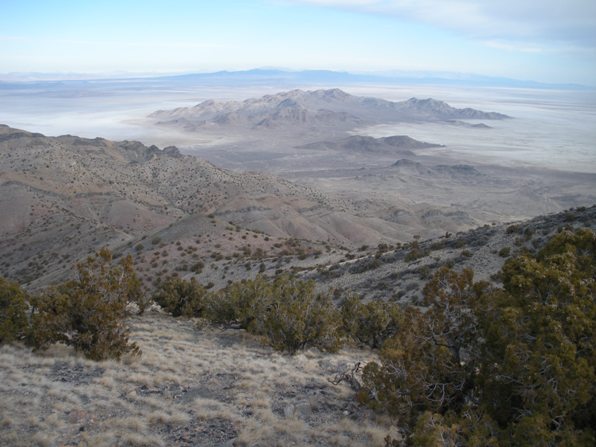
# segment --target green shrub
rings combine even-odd
[[[154,301],[162,307],[167,312],[176,317],[180,316],[191,317],[203,317],[206,306],[206,299],[207,293],[206,289],[193,278],[188,281],[181,279],[177,277],[173,277],[163,282],[156,291],[153,297]]]
[[[381,254],[386,252],[390,250],[390,246],[386,243],[379,243],[377,247],[377,252]]]
[[[380,348],[387,339],[395,335],[401,323],[401,314],[399,306],[395,304],[377,300],[366,303],[363,303],[359,297],[352,295],[344,300],[340,306],[340,311],[343,328],[347,336],[372,348]]]
[[[399,331],[382,346],[380,363],[370,362],[363,371],[363,388],[358,397],[360,401],[399,417],[399,424],[407,431],[407,445],[432,446],[438,445],[513,446],[593,445],[596,439],[593,427],[596,390],[594,331],[596,324],[596,237],[591,230],[561,231],[535,256],[525,254],[507,261],[501,270],[502,288],[490,288],[484,283],[474,283],[471,270],[458,273],[442,268],[424,288],[424,311],[411,307],[404,310],[404,321],[408,322],[407,330]],[[388,445],[398,445],[396,441],[388,439]]]
[[[429,255],[429,253],[427,250],[423,250],[420,246],[418,240],[415,240],[410,243],[410,251],[406,255],[404,259],[407,262],[411,262]]]
[[[31,299],[32,308],[31,330],[29,341],[37,348],[43,348],[52,343],[60,341],[72,346],[89,358],[95,360],[102,360],[110,358],[119,358],[125,353],[140,354],[137,345],[128,341],[128,329],[125,323],[127,303],[131,301],[138,302],[141,296],[140,283],[134,271],[131,257],[126,257],[117,265],[112,265],[111,253],[106,249],[102,249],[99,253],[76,265],[77,278],[50,289]]]
[[[509,248],[511,247],[503,247],[499,250],[498,255],[501,257],[509,257],[511,249]]]
[[[500,426],[504,426],[516,445],[593,445],[594,439],[593,424],[596,390],[594,331],[596,324],[596,305],[594,298],[596,291],[596,236],[589,228],[574,232],[564,231],[553,237],[535,257],[527,254],[507,261],[502,269],[503,289],[487,296],[477,311],[484,339],[480,375],[484,403]]]
[[[335,351],[340,348],[341,332],[341,324],[339,314],[329,295],[314,293],[314,282],[301,281],[286,275],[281,275],[272,281],[268,281],[259,274],[256,279],[234,283],[210,298],[207,314],[208,320],[221,323],[234,323],[254,334],[265,337],[270,345],[278,350],[292,352],[311,346],[326,351]]]
[[[292,353],[310,346],[316,347],[323,351],[335,352],[340,348],[340,320],[339,315],[329,295],[314,293],[314,283],[296,282],[276,289],[276,293],[264,321],[265,331],[270,343],[275,349],[288,351]]]
[[[441,412],[463,401],[463,391],[468,385],[467,381],[471,366],[464,362],[473,344],[474,319],[467,307],[468,302],[477,292],[473,282],[473,273],[468,269],[459,274],[443,267],[434,276],[424,289],[424,305],[429,308],[425,312],[413,307],[406,308],[402,316],[408,329],[396,332],[395,336],[385,342],[381,353],[383,365],[369,364],[364,371],[364,381],[376,397],[374,404],[389,411],[405,421],[410,421],[416,416],[419,409]],[[396,390],[396,392],[379,392],[382,390]]]
[[[204,264],[202,261],[198,261],[191,266],[191,271],[197,274],[203,273],[202,272],[204,268]]]
[[[235,282],[219,293],[212,296],[209,301],[207,313],[207,318],[213,322],[226,324],[235,323],[253,333],[263,334],[262,322],[271,292],[271,284],[262,275],[258,275],[254,280]]]
[[[508,234],[520,233],[522,230],[520,225],[518,225],[514,224],[507,227],[506,232]]]
[[[28,322],[26,313],[27,309],[27,294],[21,289],[19,285],[0,277],[0,344],[24,339],[28,331]]]
[[[360,260],[352,265],[349,270],[350,273],[361,273],[379,268],[383,264],[382,261],[377,258],[373,257],[369,257],[364,259]]]

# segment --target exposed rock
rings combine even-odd
[[[297,413],[302,419],[306,419],[310,417],[312,414],[312,410],[311,405],[309,402],[303,401],[299,401],[295,406],[295,413]]]
[[[163,149],[163,154],[171,157],[178,158],[182,158],[182,156],[183,156],[178,148],[174,146],[168,146]]]
[[[202,102],[196,106],[156,111],[148,116],[157,124],[182,128],[186,130],[196,130],[213,126],[262,130],[281,127],[297,130],[306,127],[313,130],[332,127],[337,130],[349,129],[366,124],[377,124],[386,122],[439,121],[451,122],[461,119],[475,119],[496,120],[508,118],[508,115],[492,112],[485,112],[470,108],[459,109],[437,100],[412,98],[406,101],[394,102],[376,98],[368,98],[351,95],[338,89],[307,91],[295,90],[239,101],[217,102],[212,100]]]

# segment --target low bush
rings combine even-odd
[[[338,350],[341,345],[340,334],[340,320],[338,312],[328,294],[314,293],[314,283],[281,278],[274,283],[272,299],[264,319],[265,334],[273,347],[278,350],[293,352],[312,346],[324,351],[334,352]]]
[[[367,271],[374,270],[378,268],[383,264],[381,260],[373,257],[369,257],[359,260],[349,268],[349,272],[355,274],[362,273]]]
[[[594,332],[596,321],[596,305],[594,301],[596,269],[596,235],[587,228],[575,232],[563,231],[550,240],[536,256],[526,253],[506,261],[500,273],[501,287],[490,287],[485,282],[474,283],[472,270],[457,272],[442,268],[424,288],[424,310],[412,307],[404,309],[404,321],[408,322],[407,330],[399,331],[383,344],[380,362],[368,363],[363,372],[363,387],[358,396],[360,401],[396,416],[405,436],[405,445],[426,446],[446,445],[501,446],[589,446],[595,443],[594,418],[596,387]],[[387,446],[402,445],[401,441],[387,438]]]
[[[102,249],[99,253],[76,265],[76,279],[61,284],[31,298],[31,326],[28,340],[35,348],[42,349],[52,343],[60,341],[72,346],[92,360],[117,359],[127,353],[140,354],[138,346],[128,341],[128,329],[125,322],[127,304],[132,301],[139,303],[141,295],[140,282],[136,276],[130,256],[123,259],[116,265],[112,265],[112,256],[108,249]]]
[[[364,304],[358,296],[352,295],[344,300],[340,306],[340,312],[343,328],[347,336],[372,348],[381,348],[385,340],[395,335],[400,327],[402,314],[399,305],[376,300]]]
[[[0,277],[0,344],[23,340],[26,336],[28,331],[27,306],[27,293],[17,284]]]
[[[206,318],[217,323],[234,323],[254,334],[262,336],[277,350],[292,352],[309,347],[316,347],[324,351],[336,351],[341,346],[341,320],[338,311],[333,304],[330,295],[315,293],[313,282],[301,281],[287,275],[281,275],[272,281],[268,281],[260,274],[255,279],[235,283],[210,297]]]
[[[414,240],[414,241],[410,243],[410,251],[406,255],[404,259],[407,262],[411,262],[429,255],[429,251],[421,248],[418,240]]]
[[[167,312],[176,317],[180,316],[191,317],[203,317],[206,308],[207,290],[193,278],[189,281],[184,280],[177,277],[172,277],[161,283],[153,296],[154,301],[162,307]]]
[[[507,257],[509,256],[511,251],[510,247],[503,247],[499,250],[498,255],[501,257]]]

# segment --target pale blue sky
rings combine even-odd
[[[208,1],[174,0],[105,0],[101,1],[31,0],[0,0],[0,72],[161,73],[247,69],[258,67],[368,71],[412,70],[470,73],[554,82],[596,84],[596,0],[590,0],[286,0],[230,0]]]

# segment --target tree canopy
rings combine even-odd
[[[536,256],[524,254],[507,261],[502,269],[502,287],[490,287],[485,283],[474,283],[472,271],[454,272],[447,269],[440,269],[424,289],[425,308],[406,309],[405,328],[385,343],[381,352],[382,362],[368,364],[364,372],[365,389],[359,397],[376,408],[384,409],[397,416],[399,421],[407,430],[408,439],[415,445],[514,445],[518,446],[553,445],[594,445],[595,388],[594,353],[596,237],[590,229],[582,229],[575,232],[564,231],[555,236]]]

